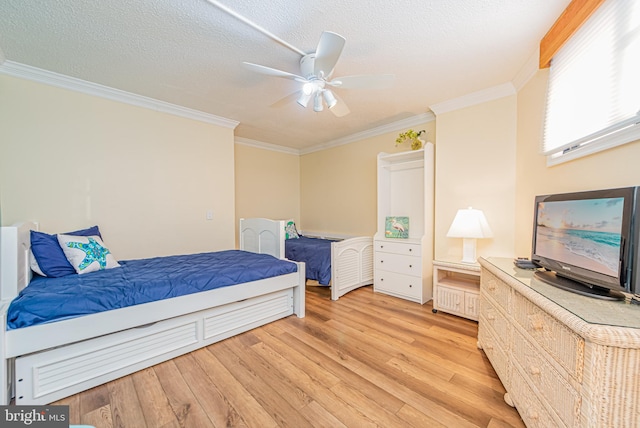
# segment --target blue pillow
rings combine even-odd
[[[31,249],[35,259],[41,271],[48,277],[61,277],[77,273],[69,262],[60,246],[56,235],[52,235],[41,232],[30,230]],[[101,237],[98,226],[94,226],[89,228],[72,232],[65,233],[66,235],[83,236],[97,236]]]

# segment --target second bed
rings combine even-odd
[[[274,220],[262,218],[240,219],[240,249],[246,249],[250,250],[257,245],[273,246],[281,258],[286,258],[293,261],[304,262],[306,267],[306,279],[318,281],[319,285],[331,286],[331,299],[336,300],[341,296],[361,286],[373,284],[373,242],[372,237],[363,236],[344,239],[301,235],[297,238],[285,239],[285,233],[276,238],[270,232],[275,228],[284,231],[287,223],[283,220]],[[242,233],[246,230],[257,230],[258,235],[254,237],[250,234]]]

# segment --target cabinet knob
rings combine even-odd
[[[409,252],[412,252],[412,248],[409,248]]]
[[[383,249],[384,247],[384,245],[380,245],[380,249]]]
[[[412,284],[411,285],[410,283],[409,288],[412,288]]]
[[[538,420],[539,418],[539,414],[537,412],[533,411],[531,411],[529,415],[529,418],[533,420]]]
[[[412,268],[412,265],[410,263],[409,267]]]
[[[530,373],[533,375],[539,375],[540,373],[540,369],[537,367],[531,366],[530,369]]]

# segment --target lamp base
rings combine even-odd
[[[477,260],[476,255],[476,238],[463,238],[463,257],[461,261],[463,263],[470,263],[474,264]]]

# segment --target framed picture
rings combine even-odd
[[[409,239],[409,217],[387,216],[385,220],[385,238],[392,238]]]

